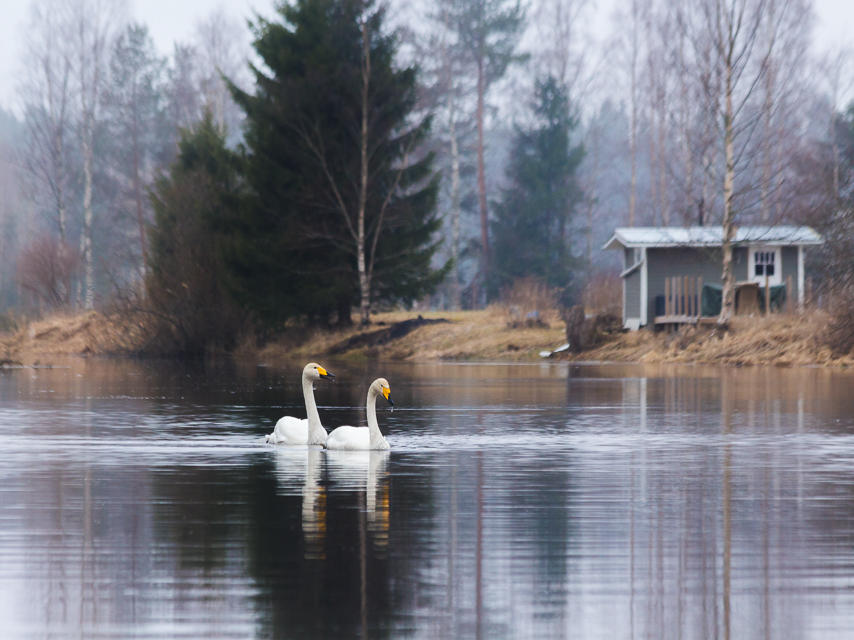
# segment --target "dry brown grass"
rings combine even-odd
[[[661,363],[691,363],[720,364],[741,366],[748,365],[801,366],[813,365],[832,366],[854,366],[854,359],[850,354],[835,358],[830,349],[818,339],[828,319],[824,312],[813,311],[805,314],[775,314],[768,317],[735,318],[728,332],[722,332],[713,327],[685,327],[674,333],[643,331],[621,334],[617,340],[592,351],[581,354],[579,358],[587,359]]]
[[[588,314],[611,314],[620,317],[622,309],[622,280],[617,273],[599,273],[592,277],[583,288],[581,295],[581,303]]]
[[[550,325],[560,322],[560,317],[557,300],[558,292],[554,289],[549,287],[535,277],[518,278],[512,286],[502,292],[501,304],[497,305],[505,314],[507,326],[514,328],[529,327],[540,323]]]
[[[84,355],[133,353],[140,344],[143,328],[140,318],[90,311],[76,314],[56,314],[30,322],[17,331],[0,335],[0,360],[32,364],[52,355]]]
[[[420,312],[425,319],[445,318],[450,322],[419,327],[404,337],[377,348],[361,348],[348,352],[344,357],[355,358],[380,357],[387,359],[417,361],[444,360],[529,360],[537,358],[540,350],[554,348],[564,341],[564,325],[514,329],[508,328],[506,311],[499,306],[480,311],[438,312]],[[355,326],[345,330],[315,331],[303,336],[303,340],[296,344],[291,338],[267,345],[256,355],[266,361],[286,360],[293,358],[312,358],[328,352],[333,346],[364,330]],[[374,331],[394,323],[417,317],[418,312],[387,312],[373,315],[373,324],[363,331]]]
[[[708,327],[686,328],[674,333],[632,332],[621,334],[607,344],[572,357],[583,360],[659,363],[800,366],[854,366],[853,354],[835,357],[820,339],[829,317],[824,312],[814,311],[803,315],[785,314],[754,318],[736,318],[727,333]],[[563,322],[552,323],[550,327],[508,328],[505,308],[493,307],[482,311],[440,312],[420,312],[427,319],[445,318],[450,322],[425,325],[398,339],[378,347],[362,347],[346,353],[343,357],[355,359],[368,358],[415,361],[457,360],[536,360],[541,350],[554,348],[565,341]],[[17,332],[0,334],[0,360],[30,364],[49,361],[49,356],[133,353],[145,331],[141,320],[89,312],[75,315],[58,315],[30,323]],[[334,331],[295,329],[284,338],[259,349],[247,344],[238,351],[237,356],[269,362],[320,358],[345,339],[364,331],[372,331],[419,316],[417,312],[376,313],[373,325],[364,329],[357,327]]]

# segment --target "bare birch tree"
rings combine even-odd
[[[619,11],[616,15],[619,33],[625,35],[618,38],[616,48],[621,57],[620,65],[627,77],[630,119],[629,134],[630,177],[628,200],[628,226],[634,226],[636,222],[638,179],[638,142],[641,96],[641,64],[643,56],[644,3],[639,0],[631,0],[627,12]]]
[[[95,265],[93,253],[93,242],[94,208],[93,203],[95,164],[95,133],[101,114],[102,100],[108,76],[108,65],[110,46],[124,16],[124,0],[69,0],[72,16],[70,37],[77,101],[77,130],[83,175],[83,194],[82,199],[83,221],[80,249],[84,272],[82,298],[85,308],[92,308],[94,304],[95,288]]]
[[[854,49],[848,48],[841,48],[823,55],[816,70],[820,80],[819,91],[823,90],[826,94],[827,105],[825,125],[827,138],[830,148],[832,172],[832,194],[838,194],[840,190],[841,151],[835,129],[839,114],[844,110],[843,96],[850,95],[854,84]]]
[[[25,37],[24,50],[28,67],[18,91],[23,104],[27,135],[26,150],[23,157],[23,163],[33,183],[34,192],[49,194],[49,206],[61,246],[68,241],[68,202],[70,185],[69,152],[68,146],[72,133],[72,62],[68,45],[69,40],[67,7],[57,1],[44,0],[32,3]]]
[[[247,85],[246,61],[249,57],[249,49],[246,31],[236,19],[232,17],[220,6],[196,23],[194,38],[195,49],[199,57],[199,87],[206,108],[210,110],[217,124],[225,129],[230,136],[238,135],[242,118],[242,112],[232,98],[224,77],[242,87]]]
[[[462,263],[462,227],[463,171],[468,159],[473,120],[472,105],[476,85],[465,71],[466,57],[457,32],[454,17],[460,0],[443,0],[430,7],[426,14],[429,31],[424,36],[412,38],[416,51],[416,59],[421,61],[424,100],[434,113],[434,135],[440,161],[444,164],[447,178],[442,184],[445,191],[446,223],[450,232],[450,241],[447,245],[453,265],[449,290],[451,308],[457,309],[461,307]]]
[[[201,120],[204,112],[202,97],[198,91],[200,58],[196,48],[192,45],[175,43],[167,72],[168,77],[166,90],[167,112],[176,147],[180,137],[178,132],[182,129],[188,129]]]
[[[683,25],[688,28],[689,38],[694,47],[697,78],[705,89],[704,93],[709,112],[714,115],[723,157],[723,166],[720,175],[722,187],[722,305],[718,323],[727,325],[734,312],[733,242],[737,224],[749,207],[746,196],[741,202],[736,198],[753,192],[772,176],[752,176],[749,165],[755,148],[753,142],[765,120],[761,114],[779,107],[779,97],[773,90],[773,81],[767,79],[773,60],[779,56],[783,29],[794,20],[806,25],[808,14],[804,4],[795,0],[693,0],[687,7]]]
[[[592,71],[595,66],[591,53],[594,49],[588,28],[588,21],[592,5],[591,0],[552,0],[531,6],[531,14],[533,31],[536,35],[532,57],[534,66],[539,69],[537,76],[542,77],[554,76],[566,89],[568,94],[575,102],[583,102],[593,81]]]

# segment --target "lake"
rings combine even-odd
[[[304,415],[299,378],[303,363],[275,367],[233,362],[187,363],[79,358],[55,368],[0,370],[0,626],[2,638],[358,638],[840,638],[854,635],[854,375],[819,369],[655,367],[637,365],[324,363],[338,377],[334,383],[318,383],[315,393],[324,425],[364,424],[364,398],[369,382],[380,375],[390,380],[394,411],[378,400],[379,422],[393,449],[389,452],[338,452],[264,444],[280,415]]]

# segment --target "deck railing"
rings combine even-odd
[[[702,276],[676,276],[664,278],[664,304],[661,310],[660,302],[656,304],[655,324],[673,325],[699,322],[703,318],[714,318],[717,314],[713,316],[704,316],[702,306],[703,280]],[[737,301],[736,314],[751,314],[760,312],[759,304],[763,303],[764,313],[768,313],[772,305],[771,296],[771,288],[766,281],[763,300],[756,300],[756,292],[740,300],[751,287],[759,287],[754,283],[737,283]],[[785,283],[785,303],[777,311],[793,311],[795,302],[792,295],[792,276],[787,276]]]
[[[682,323],[701,316],[703,277],[683,276],[665,278],[664,316],[670,318],[680,318]],[[671,322],[681,321],[675,319]]]

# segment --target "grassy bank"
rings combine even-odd
[[[420,326],[404,336],[380,346],[359,347],[338,354],[348,358],[381,358],[395,360],[421,361],[442,360],[535,360],[542,349],[553,349],[565,341],[564,326],[556,317],[547,319],[548,326],[510,328],[507,313],[497,307],[479,311],[406,313],[398,312],[375,314],[373,325],[365,329],[358,327],[329,331],[315,330],[303,336],[295,335],[270,344],[260,350],[258,355],[265,360],[284,358],[310,358],[314,354],[327,354],[335,351],[337,346],[358,334],[375,331],[420,316],[428,320],[444,319],[448,322]]]
[[[654,363],[718,364],[734,366],[764,365],[781,366],[837,366],[846,367],[854,365],[852,354],[834,355],[824,343],[824,330],[830,318],[823,311],[813,311],[805,314],[777,314],[766,317],[735,317],[726,333],[712,327],[686,327],[674,333],[642,331],[619,334],[613,341],[574,357],[578,359],[591,360]]]
[[[423,321],[417,321],[418,312],[377,313],[371,326],[330,329],[295,327],[265,346],[245,345],[237,349],[237,357],[272,363],[296,359],[313,359],[332,354],[339,358],[358,359],[376,358],[411,361],[462,360],[497,361],[539,361],[539,351],[553,349],[565,341],[564,324],[553,314],[545,315],[546,326],[523,327],[498,306],[480,311],[448,312],[422,312]],[[834,356],[820,339],[829,318],[819,311],[801,315],[776,315],[769,318],[736,318],[727,333],[710,328],[686,328],[674,333],[633,332],[620,334],[604,345],[577,355],[561,354],[562,359],[626,362],[796,366],[854,366],[852,355]],[[134,354],[146,327],[138,320],[90,312],[72,315],[58,315],[30,323],[17,331],[0,334],[0,363],[49,364],[53,356]],[[404,321],[412,321],[413,327],[403,336],[394,331]]]
[[[294,359],[311,359],[333,353],[338,357],[353,359],[372,358],[418,361],[441,360],[537,360],[540,349],[554,349],[565,340],[563,324],[556,316],[547,318],[548,326],[509,328],[508,315],[499,307],[481,311],[449,312],[392,312],[375,314],[371,325],[365,328],[357,326],[338,329],[291,327],[279,338],[263,346],[244,344],[235,352],[238,357],[270,362]],[[24,364],[48,363],[53,355],[131,355],[137,353],[145,329],[143,320],[89,312],[75,315],[56,315],[30,323],[14,332],[0,334],[0,361]],[[405,335],[381,345],[359,345],[341,351],[341,345],[357,336],[378,332],[419,316],[429,321],[442,319],[446,322],[418,326]]]

